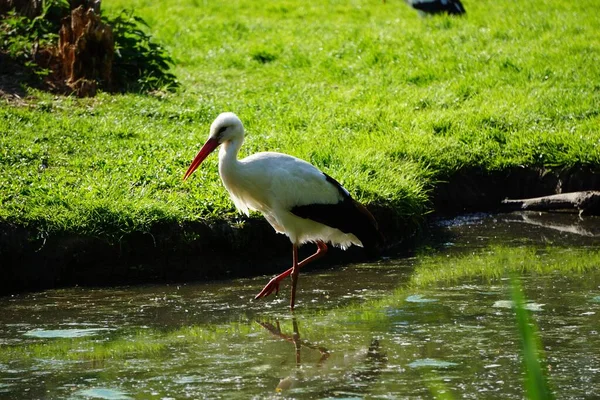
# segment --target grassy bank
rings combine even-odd
[[[388,208],[409,233],[416,229],[429,208],[428,195],[437,182],[465,169],[496,171],[517,166],[553,168],[600,165],[600,42],[597,38],[600,22],[592,11],[597,4],[591,0],[567,3],[537,0],[524,4],[507,1],[466,2],[466,18],[421,18],[401,1],[331,1],[313,4],[297,1],[258,3],[245,0],[215,3],[136,1],[106,1],[106,13],[130,7],[150,24],[150,33],[173,55],[181,88],[177,93],[106,95],[84,100],[52,96],[32,91],[25,105],[5,102],[0,106],[0,221],[33,228],[43,233],[70,232],[114,240],[129,232],[147,232],[158,223],[178,224],[233,216],[234,209],[218,179],[214,156],[188,182],[181,182],[184,171],[207,135],[209,123],[223,110],[235,111],[244,121],[248,134],[242,155],[265,150],[286,152],[308,160],[339,180],[364,203]]]

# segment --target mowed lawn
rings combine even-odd
[[[114,239],[131,231],[146,231],[155,224],[231,217],[235,210],[219,180],[214,155],[186,182],[182,181],[184,172],[208,134],[208,126],[221,111],[233,111],[242,118],[248,134],[241,155],[262,151],[280,151],[306,159],[340,181],[363,203],[387,207],[413,231],[430,209],[428,198],[436,183],[459,171],[475,168],[492,171],[518,166],[558,168],[576,166],[600,166],[600,26],[597,0],[465,1],[466,17],[422,17],[400,0],[302,1],[178,1],[104,0],[104,12],[114,15],[124,8],[131,8],[149,24],[148,32],[172,54],[181,86],[179,91],[121,95],[101,94],[91,99],[76,99],[31,91],[25,105],[3,102],[0,108],[0,221],[35,227],[43,234],[69,231]]]

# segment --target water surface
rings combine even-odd
[[[181,285],[159,285],[100,289],[74,288],[0,298],[0,399],[173,399],[196,398],[434,398],[434,393],[449,392],[456,398],[524,398],[519,341],[509,290],[509,270],[518,271],[527,299],[527,308],[539,330],[548,363],[548,376],[558,398],[600,398],[600,270],[598,250],[599,219],[557,214],[546,220],[537,214],[509,214],[500,216],[474,215],[438,222],[434,240],[413,258],[388,258],[372,264],[357,264],[304,273],[300,276],[298,309],[292,314],[287,310],[289,298],[287,283],[278,297],[256,302],[251,300],[270,277]]]

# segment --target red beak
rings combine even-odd
[[[192,162],[185,175],[183,179],[185,180],[195,171],[208,155],[214,151],[220,144],[218,140],[214,138],[209,138],[203,146]]]

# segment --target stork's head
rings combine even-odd
[[[199,166],[209,154],[213,152],[219,145],[237,139],[243,139],[244,135],[244,129],[241,121],[233,112],[226,112],[220,114],[211,125],[208,139],[203,146],[192,162],[185,175],[184,180],[188,178]]]
[[[221,144],[234,139],[237,138],[243,137],[244,133],[243,124],[236,114],[230,112],[226,112],[220,114],[211,125],[210,129],[209,138],[208,140],[217,140]]]

